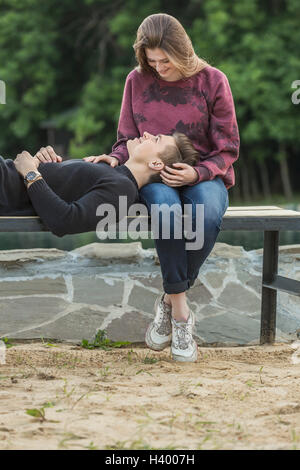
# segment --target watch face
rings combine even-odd
[[[27,173],[26,178],[27,181],[31,181],[35,179],[37,175],[37,173],[33,171],[31,171]]]

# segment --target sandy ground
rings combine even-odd
[[[242,449],[300,449],[300,344],[277,344],[273,346],[261,346],[226,348],[199,348],[199,360],[193,364],[182,364],[171,362],[168,350],[158,353],[139,347],[110,350],[87,350],[70,344],[20,343],[7,350],[5,365],[0,365],[0,449]],[[35,418],[27,414],[28,409],[36,409],[40,416]]]

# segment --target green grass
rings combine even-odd
[[[113,348],[121,348],[121,347],[130,345],[131,343],[126,341],[122,342],[122,341],[117,342],[111,341],[111,340],[107,338],[105,330],[98,330],[98,332],[96,333],[94,341],[90,342],[88,340],[84,339],[83,339],[80,346],[86,349],[97,349],[95,348],[106,350],[110,350]]]
[[[3,337],[5,338],[0,338],[0,341],[1,339],[4,343],[7,349],[12,347],[13,345],[7,337]]]

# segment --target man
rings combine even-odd
[[[114,206],[118,218],[119,196],[126,196],[128,207],[139,200],[138,189],[150,182],[160,181],[159,172],[175,162],[182,162],[182,166],[191,166],[195,161],[194,157],[188,154],[182,155],[180,149],[180,141],[187,138],[181,134],[152,136],[148,134],[142,137],[129,140],[127,144],[129,159],[124,165],[114,168],[103,161],[96,165],[87,161],[77,160],[60,161],[51,149],[48,153],[53,155],[56,160],[49,163],[41,163],[38,157],[32,157],[28,152],[24,151],[13,160],[5,160],[0,156],[0,216],[25,215],[39,215],[46,227],[57,236],[94,231],[101,217],[96,215],[97,207],[102,204],[108,203]]]
[[[19,215],[31,215],[38,214],[49,230],[58,236],[96,230],[97,225],[101,217],[97,216],[97,208],[102,204],[112,204],[116,211],[117,219],[119,221],[119,196],[127,196],[127,207],[139,201],[139,189],[149,183],[162,181],[160,175],[161,170],[168,171],[175,162],[185,172],[195,172],[193,166],[198,159],[198,155],[189,139],[185,135],[176,133],[172,136],[160,135],[156,136],[146,133],[142,137],[126,141],[129,157],[124,165],[119,166],[111,165],[111,161],[94,164],[90,161],[72,160],[62,162],[51,147],[43,148],[33,157],[25,151],[18,155],[14,161],[0,158],[0,216]],[[156,318],[158,315],[162,324],[168,323],[171,328],[171,310],[163,315],[161,310],[157,311],[155,319],[150,326],[154,324],[159,329]],[[181,338],[181,343],[185,347],[182,341],[182,324],[177,325],[173,321],[173,338]],[[185,335],[185,341],[195,344],[188,324]],[[153,348],[153,343],[146,340],[148,346]],[[44,159],[42,164],[38,158]],[[169,178],[175,178],[170,174]]]

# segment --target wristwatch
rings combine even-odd
[[[42,177],[41,173],[40,173],[36,171],[30,171],[25,175],[24,180],[24,182],[26,186],[27,186],[29,182],[33,182],[37,180],[40,177]]]

